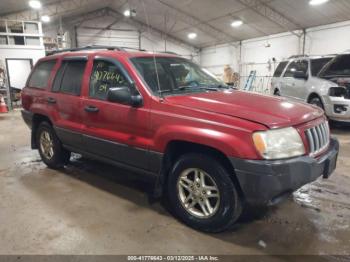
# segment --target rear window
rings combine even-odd
[[[330,57],[326,58],[322,58],[316,59],[311,60],[311,72],[312,76],[317,76],[318,74],[321,70],[332,58]]]
[[[283,72],[283,71],[287,64],[287,61],[283,62],[279,63],[279,64],[276,69],[274,73],[273,77],[280,77]]]
[[[44,61],[39,63],[35,68],[30,78],[28,86],[31,87],[39,88],[43,89],[47,87],[50,75],[53,68],[56,63],[56,60],[50,60],[48,61]]]

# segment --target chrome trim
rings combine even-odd
[[[309,150],[310,156],[314,156],[318,154],[327,148],[330,142],[330,135],[329,126],[327,121],[325,121],[318,125],[305,130],[305,134],[307,138],[309,145]]]

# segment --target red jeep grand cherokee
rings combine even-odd
[[[227,229],[237,221],[245,204],[256,205],[272,205],[295,190],[321,176],[327,178],[335,169],[339,146],[338,141],[330,136],[328,123],[323,111],[309,105],[287,101],[283,98],[272,97],[233,90],[221,83],[209,73],[190,61],[172,54],[137,52],[128,52],[121,48],[85,47],[47,56],[38,62],[32,72],[22,93],[23,117],[32,130],[32,149],[38,148],[43,162],[51,168],[60,168],[69,161],[71,152],[77,152],[85,156],[143,173],[148,173],[157,177],[155,188],[157,196],[165,194],[168,198],[171,209],[176,216],[191,227],[208,232],[219,232]]]

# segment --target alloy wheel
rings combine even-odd
[[[40,147],[41,151],[45,158],[49,159],[48,160],[52,159],[52,158],[54,154],[53,144],[53,140],[52,137],[48,131],[43,131],[40,136]]]
[[[214,215],[217,211],[219,207],[220,203],[220,197],[219,190],[215,182],[209,174],[200,169],[196,168],[190,168],[183,171],[180,175],[177,183],[178,195],[180,201],[185,210],[192,215],[199,218],[208,218]]]

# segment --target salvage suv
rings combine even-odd
[[[273,94],[278,96],[282,96],[296,100],[306,102],[318,106],[324,110],[328,118],[334,121],[341,122],[350,123],[350,87],[349,83],[350,69],[350,54],[342,54],[335,57],[334,55],[324,56],[294,56],[287,60],[280,63],[276,69],[271,82]]]
[[[220,82],[208,72],[190,61],[175,55],[163,53],[130,52],[120,48],[87,47],[54,54],[39,60],[30,75],[22,94],[23,119],[31,128],[31,144],[33,149],[38,149],[43,162],[50,168],[60,168],[67,164],[73,152],[130,170],[155,176],[155,197],[166,196],[172,213],[189,226],[207,232],[219,232],[228,229],[238,220],[245,205],[274,205],[297,189],[321,176],[327,178],[335,170],[339,146],[337,140],[331,137],[327,121],[323,111],[318,108],[277,97],[259,95],[232,89]]]

